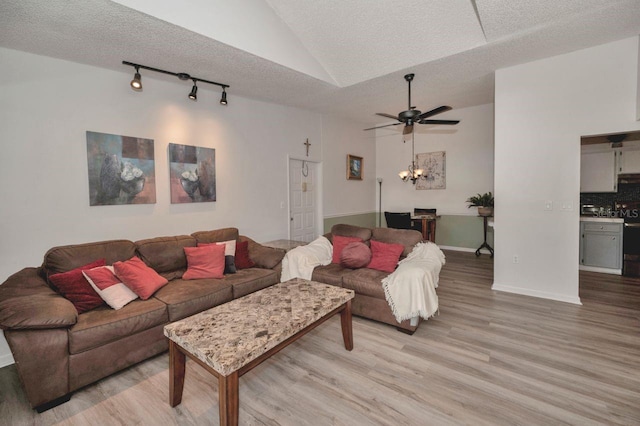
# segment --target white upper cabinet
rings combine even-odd
[[[581,155],[581,169],[580,192],[617,192],[617,179],[616,166],[617,152],[612,150],[601,152],[587,152],[583,151]]]
[[[640,173],[640,149],[623,149],[620,154],[618,173]]]

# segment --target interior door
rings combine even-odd
[[[305,161],[290,159],[289,169],[290,203],[290,239],[299,241],[310,242],[314,240],[318,235],[316,229],[317,201],[316,164]]]

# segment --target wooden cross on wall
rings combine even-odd
[[[309,154],[309,148],[311,144],[309,141],[309,139],[307,138],[305,143],[302,144],[306,146],[306,155],[308,158]]]

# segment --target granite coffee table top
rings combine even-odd
[[[297,278],[286,282],[280,283],[168,325],[164,327],[164,335],[172,340],[224,377],[238,370],[261,355],[336,309],[354,297],[354,291],[330,285]]]

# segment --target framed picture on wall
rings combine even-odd
[[[155,166],[154,153],[154,141],[150,139],[86,131],[90,206],[137,204],[156,204]]]
[[[183,203],[206,202],[212,202],[216,201],[216,179],[215,156],[215,149],[209,148],[169,143],[169,155],[171,199],[171,204]]]
[[[363,158],[361,157],[348,154],[347,157],[347,180],[363,180]]]

